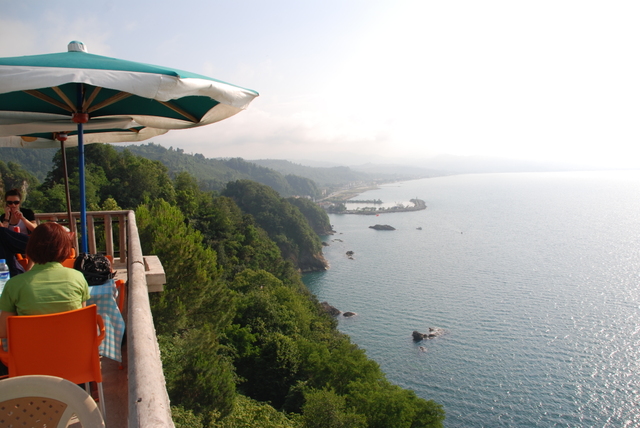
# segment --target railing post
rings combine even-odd
[[[86,213],[86,229],[87,237],[84,242],[88,242],[88,249],[89,253],[93,254],[97,254],[97,249],[95,231],[95,225],[93,213]]]
[[[104,214],[104,227],[106,254],[113,257],[114,253],[113,228],[112,227],[112,218],[110,214]]]
[[[119,225],[120,225],[119,229],[120,237],[119,242],[120,262],[126,265],[127,261],[128,245],[128,241],[126,238],[127,228],[125,220],[125,215],[119,215]]]

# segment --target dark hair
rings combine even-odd
[[[71,256],[73,247],[71,234],[60,224],[53,222],[47,222],[39,225],[34,229],[29,238],[26,249],[27,256],[37,264],[43,264],[54,261],[61,262]]]
[[[5,201],[8,196],[17,196],[21,201],[22,199],[22,195],[19,189],[15,188],[14,189],[8,190],[5,194]]]

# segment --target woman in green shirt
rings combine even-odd
[[[71,255],[73,247],[72,243],[73,237],[64,227],[56,223],[48,222],[36,227],[30,237],[26,249],[27,256],[36,264],[28,271],[12,278],[7,282],[0,298],[0,338],[7,337],[6,323],[8,316],[21,315],[41,315],[68,311],[84,307],[89,297],[89,291],[88,284],[82,273],[74,269],[63,267],[60,263]]]

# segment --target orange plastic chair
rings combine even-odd
[[[8,353],[0,345],[0,359],[8,367],[9,377],[28,375],[46,375],[64,378],[76,384],[96,382],[98,386],[99,398],[102,414],[105,419],[104,397],[98,348],[105,336],[104,320],[97,314],[96,304],[88,307],[66,312],[46,315],[22,316],[12,316],[7,319],[7,331]]]
[[[68,258],[61,262],[61,263],[64,267],[73,268],[74,268],[75,258],[76,260],[76,254],[74,249],[72,247],[72,251],[71,254]]]
[[[16,259],[19,264],[26,270],[27,270],[29,262],[29,259],[21,254],[17,253],[16,255]]]

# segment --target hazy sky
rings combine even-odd
[[[265,0],[141,1],[0,0],[0,56],[15,56],[66,51],[69,40],[82,40],[91,53],[183,69],[256,90],[261,94],[246,111],[217,124],[189,131],[174,131],[150,141],[210,157],[225,157],[332,160],[345,163],[414,161],[441,153],[640,167],[640,1],[592,0],[438,0],[377,0],[269,1]]]

